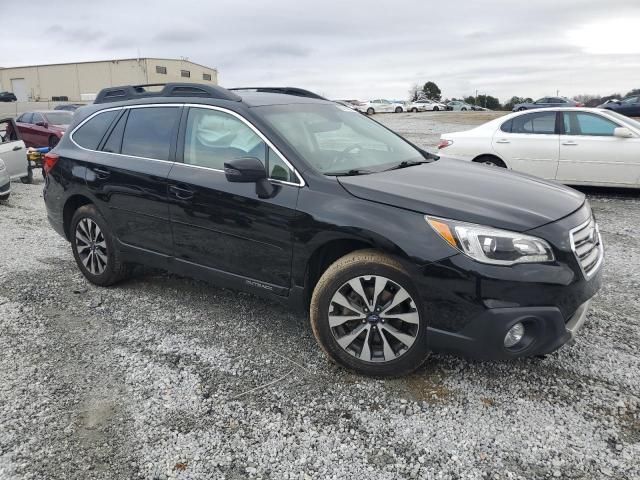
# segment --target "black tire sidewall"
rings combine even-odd
[[[118,276],[119,257],[111,231],[107,223],[97,209],[92,205],[85,205],[77,210],[74,214],[70,225],[69,234],[73,255],[79,268],[82,273],[90,282],[100,286],[108,286],[118,280]],[[99,227],[105,240],[107,247],[107,266],[103,273],[99,275],[95,275],[88,271],[80,259],[75,240],[75,232],[78,224],[83,218],[88,218],[95,222]]]
[[[375,112],[376,111],[372,108],[368,108],[366,111],[367,114],[369,115],[373,115]]]
[[[331,278],[324,289],[319,292],[317,316],[315,320],[315,327],[318,339],[331,358],[345,367],[363,374],[375,376],[400,376],[411,372],[418,368],[425,360],[429,350],[427,344],[427,323],[422,303],[410,277],[403,271],[384,264],[369,262],[364,262],[347,266]],[[409,350],[397,359],[389,362],[379,363],[364,362],[351,355],[339,346],[332,333],[328,321],[328,313],[331,300],[337,289],[353,278],[368,275],[378,275],[386,277],[406,289],[413,299],[420,316],[419,330],[415,341]]]

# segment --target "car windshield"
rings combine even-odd
[[[640,121],[638,121],[629,117],[614,111],[610,110],[606,110],[606,113],[626,123],[631,125],[633,127],[640,130]]]
[[[421,152],[401,138],[376,122],[353,110],[339,105],[321,104],[304,104],[276,105],[255,107],[255,111],[270,125],[308,162],[318,171],[326,175],[373,173],[401,164],[426,161]]]
[[[45,114],[46,119],[49,124],[58,125],[69,125],[71,122],[73,114],[71,112],[63,111],[57,111],[55,112],[50,112]]]

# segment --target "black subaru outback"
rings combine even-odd
[[[273,298],[309,312],[313,333],[327,354],[340,364],[368,375],[399,375],[419,367],[430,350],[445,350],[485,359],[504,359],[549,353],[571,340],[585,320],[590,300],[600,287],[603,248],[598,228],[585,197],[575,190],[539,179],[491,167],[436,158],[371,119],[307,91],[291,88],[226,89],[194,84],[168,84],[163,87],[133,86],[104,89],[93,105],[78,110],[67,134],[45,159],[46,180],[44,194],[49,219],[54,229],[69,241],[79,268],[89,281],[105,287],[126,278],[132,264],[145,264]]]

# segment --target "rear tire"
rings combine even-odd
[[[464,107],[460,109],[462,110],[460,111],[466,111],[468,110]]]
[[[0,201],[7,201],[10,197],[10,193],[4,195],[0,195]]]
[[[370,109],[369,107],[366,111],[366,112],[368,115],[372,115],[376,112],[375,111],[374,109],[370,107]]]
[[[522,112],[520,111],[524,111],[527,109],[524,107],[519,107],[517,111]]]
[[[505,163],[500,159],[494,156],[490,155],[483,155],[473,160],[473,162],[483,164],[488,166],[492,166],[502,168],[506,168]]]
[[[414,107],[414,108],[411,109],[411,112],[416,113],[418,112],[418,109]]]
[[[396,376],[405,375],[417,369],[427,359],[427,323],[420,298],[411,278],[398,261],[375,250],[361,250],[349,254],[337,260],[322,275],[313,292],[310,307],[310,319],[315,338],[331,360],[347,368],[366,375],[383,376]]]
[[[439,111],[439,107],[435,106],[433,109],[433,111]]]
[[[79,268],[83,274],[90,282],[100,286],[108,286],[118,282],[130,275],[130,267],[121,260],[121,255],[117,247],[109,226],[94,205],[88,204],[77,209],[72,218],[69,230],[69,235],[74,257]]]

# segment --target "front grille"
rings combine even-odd
[[[598,269],[602,261],[604,251],[601,238],[597,224],[592,215],[590,220],[570,231],[570,235],[571,247],[586,278],[590,278]]]

